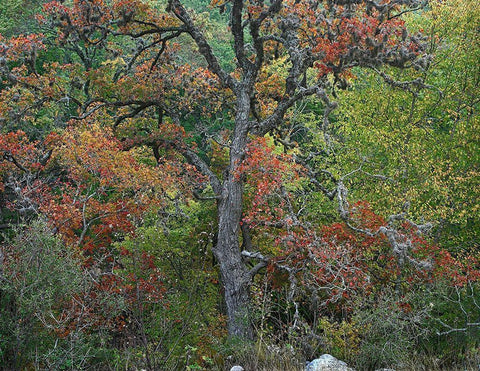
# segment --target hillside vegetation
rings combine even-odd
[[[476,0],[385,0],[381,2],[353,0],[91,0],[35,1],[7,0],[0,5],[0,370],[225,370],[240,364],[247,370],[303,370],[305,362],[328,352],[358,370],[388,368],[403,370],[477,369],[480,362],[480,123],[478,114],[480,79],[480,6]]]

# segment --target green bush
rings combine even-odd
[[[83,272],[78,260],[73,251],[67,249],[59,239],[55,237],[44,222],[36,221],[30,226],[16,229],[14,238],[9,239],[0,247],[3,257],[3,269],[0,288],[0,362],[7,368],[18,369],[31,367],[52,369],[81,368],[95,353],[93,346],[89,347],[79,331],[64,332],[70,317],[65,310],[73,306],[73,297],[84,288]]]

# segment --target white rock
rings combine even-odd
[[[307,364],[305,371],[351,371],[354,369],[349,368],[345,362],[339,360],[329,354],[325,354]]]
[[[241,366],[236,365],[234,366],[229,370],[232,371],[244,371],[244,368]]]

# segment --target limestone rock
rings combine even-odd
[[[329,354],[325,354],[307,364],[305,371],[353,371],[353,369],[348,367],[346,363],[337,359]]]

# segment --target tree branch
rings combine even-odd
[[[179,151],[189,163],[195,167],[199,172],[208,177],[213,190],[216,196],[219,197],[222,192],[222,184],[218,178],[209,167],[207,163],[199,156],[195,152],[188,148],[176,147]]]
[[[184,23],[186,30],[194,40],[198,47],[200,52],[205,59],[210,70],[217,75],[224,86],[234,90],[236,89],[237,82],[228,74],[222,69],[208,42],[203,34],[195,25],[189,14],[179,0],[169,0],[168,4],[167,11],[172,11],[178,19]]]
[[[285,95],[279,103],[273,113],[261,122],[252,122],[251,125],[253,134],[260,136],[262,136],[266,134],[279,125],[282,121],[287,110],[292,107],[295,103],[308,96],[314,95],[324,91],[319,85],[315,85],[310,87],[301,89],[299,92],[292,96]]]
[[[263,268],[267,266],[269,262],[269,259],[264,256],[259,252],[251,252],[244,250],[241,253],[241,255],[247,258],[260,260],[248,273],[251,279]]]

